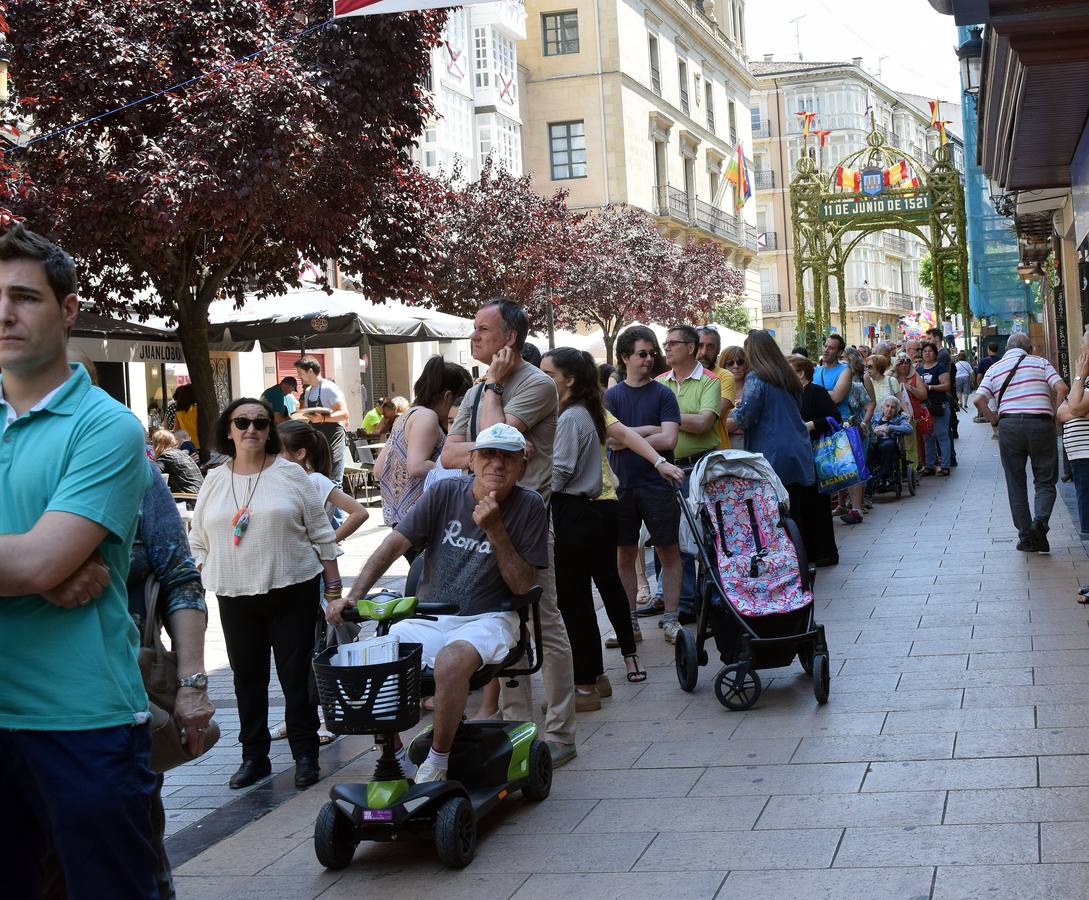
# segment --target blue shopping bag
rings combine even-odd
[[[857,426],[842,426],[829,417],[828,422],[834,428],[831,433],[820,438],[814,445],[814,460],[819,491],[828,494],[868,481],[870,477],[863,448],[863,439]]]

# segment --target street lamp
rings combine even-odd
[[[982,60],[982,27],[976,26],[969,29],[969,38],[955,50],[960,64],[962,92],[977,96],[980,89]]]

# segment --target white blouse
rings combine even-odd
[[[232,475],[229,463],[208,472],[196,502],[190,535],[191,552],[201,569],[204,588],[222,596],[245,596],[265,594],[270,591],[308,580],[323,571],[321,560],[335,560],[338,554],[335,536],[323,506],[323,499],[305,471],[294,463],[278,457],[258,475]],[[238,546],[234,545],[232,518],[249,496],[250,522]]]

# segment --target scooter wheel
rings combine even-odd
[[[758,673],[747,662],[724,667],[715,677],[714,688],[716,697],[722,705],[733,711],[742,711],[751,708],[758,700],[762,691],[762,685]]]
[[[695,689],[698,679],[699,657],[697,650],[695,637],[689,629],[682,627],[678,633],[675,645],[675,665],[677,678],[681,689],[690,693]]]
[[[434,828],[434,840],[438,856],[443,863],[452,868],[463,868],[471,862],[475,854],[477,834],[476,819],[470,801],[461,795],[449,798],[437,811]]]
[[[320,864],[331,870],[339,870],[348,866],[352,861],[358,842],[354,839],[351,824],[338,810],[333,801],[324,804],[319,813],[315,824],[314,843],[316,856]]]
[[[553,769],[551,755],[547,745],[542,740],[533,740],[529,752],[527,784],[522,788],[522,795],[532,801],[543,801],[549,796],[552,784]]]
[[[814,694],[818,703],[822,704],[827,703],[830,693],[830,673],[829,658],[827,652],[814,656],[812,673]]]

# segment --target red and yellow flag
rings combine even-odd
[[[952,124],[950,120],[940,120],[937,122],[937,126],[939,133],[941,146],[945,146],[948,142],[948,137],[946,127],[948,124]]]
[[[902,160],[898,163],[890,168],[884,170],[884,182],[886,187],[892,187],[897,185],[909,178],[909,172],[906,160]]]
[[[841,165],[836,167],[833,177],[833,184],[845,190],[853,192],[857,192],[861,190],[861,172],[847,169]]]
[[[940,119],[940,101],[935,100],[928,101],[931,113],[931,128],[936,128]]]
[[[809,137],[811,126],[817,115],[815,112],[810,112],[802,110],[794,114],[801,120],[803,129],[803,137]]]
[[[821,130],[817,130],[813,132],[819,139],[821,148],[825,148],[827,138],[832,132],[826,128]]]

